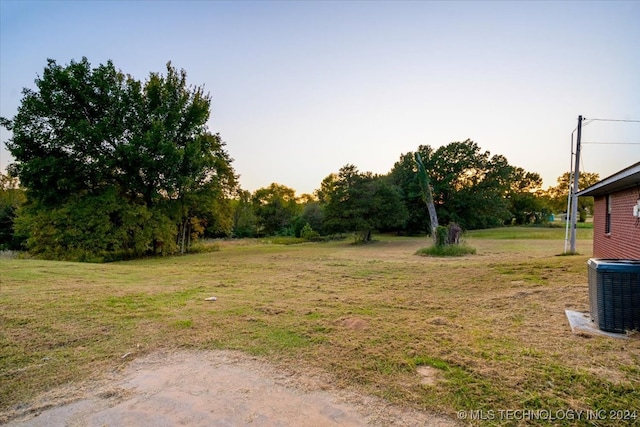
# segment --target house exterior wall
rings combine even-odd
[[[611,208],[610,233],[605,233],[606,219],[606,196],[594,197],[594,223],[593,256],[597,258],[628,259],[640,260],[640,218],[633,216],[633,208],[640,197],[637,187],[612,193],[610,198]]]

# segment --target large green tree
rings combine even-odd
[[[439,208],[438,215],[444,224],[455,222],[468,229],[485,228],[500,225],[509,217],[508,204],[504,197],[508,188],[512,169],[505,158],[499,155],[491,156],[489,152],[482,152],[479,146],[471,140],[466,140],[462,142],[453,142],[436,150],[430,160],[432,170],[431,175],[434,181],[434,198]]]
[[[519,225],[535,223],[539,224],[547,222],[552,212],[547,199],[544,195],[541,188],[542,184],[542,179],[539,174],[525,171],[524,169],[517,167],[512,170],[512,176],[510,180],[510,187],[507,193],[506,197],[509,203],[509,208],[512,218],[509,222],[513,222]]]
[[[251,193],[246,190],[240,190],[238,193],[238,197],[232,201],[233,217],[233,236],[242,238],[247,237],[254,237],[257,233],[257,218],[254,212],[253,205],[251,199]]]
[[[349,232],[354,233],[356,241],[370,242],[373,231],[397,229],[403,226],[407,217],[407,211],[402,201],[400,190],[385,177],[374,175],[370,173],[360,173],[354,165],[349,164],[342,167],[337,174],[332,174],[324,179],[317,193],[320,201],[324,205],[325,228],[332,232]]]
[[[308,200],[303,206],[303,211],[296,221],[299,228],[301,229],[308,224],[311,229],[321,235],[325,234],[324,221],[324,210],[321,204],[315,200]],[[296,235],[299,235],[299,231],[297,231]]]
[[[419,234],[430,233],[430,220],[428,212],[422,197],[422,190],[419,179],[417,165],[415,159],[415,153],[410,152],[401,155],[399,160],[395,163],[392,169],[388,175],[390,182],[400,189],[401,198],[407,211],[407,218],[404,229],[409,234]],[[432,148],[421,144],[416,152],[419,153],[422,159],[430,159],[433,152]]]
[[[466,229],[484,228],[501,225],[513,217],[511,209],[518,206],[513,205],[509,197],[523,194],[512,187],[514,181],[533,180],[535,176],[521,177],[523,172],[510,165],[505,157],[483,152],[477,144],[469,139],[461,142],[454,142],[436,149],[422,145],[417,150],[421,157],[433,188],[433,197],[439,221],[443,224],[456,222]],[[419,181],[413,153],[410,152],[402,155],[389,174],[389,179],[400,188],[403,200],[409,211],[406,231],[411,234],[416,233],[429,232],[429,216],[422,200]]]
[[[62,66],[50,59],[42,75],[35,80],[36,89],[24,89],[22,101],[15,118],[1,123],[14,133],[7,146],[17,162],[12,167],[27,190],[27,205],[19,228],[28,238],[28,249],[46,256],[79,253],[91,258],[110,257],[116,254],[131,256],[157,252],[168,253],[187,250],[192,237],[204,230],[206,225],[216,221],[221,229],[231,229],[231,209],[225,209],[237,186],[230,158],[219,135],[208,132],[211,97],[200,87],[187,86],[185,70],[178,71],[168,63],[165,74],[151,73],[147,81],[141,82],[117,70],[111,62],[92,68],[87,58]],[[42,224],[47,224],[48,236],[39,235]],[[96,239],[111,244],[95,246]],[[221,218],[220,212],[226,212],[227,219]],[[66,215],[73,206],[73,215]]]
[[[257,221],[259,235],[290,235],[294,234],[293,225],[296,216],[300,214],[302,208],[297,202],[294,189],[285,186],[277,183],[272,183],[267,187],[261,188],[255,191],[252,196],[252,201]]]

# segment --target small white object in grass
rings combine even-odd
[[[218,299],[214,296],[208,298],[206,298],[205,301],[215,301]]]

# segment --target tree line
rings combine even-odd
[[[323,179],[315,193],[297,196],[294,189],[275,183],[251,193],[241,189],[224,141],[207,127],[212,99],[201,86],[187,86],[186,72],[167,64],[166,74],[152,73],[142,82],[120,72],[110,61],[93,68],[86,58],[63,66],[49,59],[42,75],[35,80],[36,90],[24,89],[21,104],[13,119],[0,118],[0,124],[13,132],[6,145],[15,160],[0,181],[0,248],[25,249],[38,256],[57,259],[106,260],[189,252],[199,237],[230,237],[295,236],[311,240],[348,233],[365,242],[376,232],[394,232],[415,235],[429,233],[429,216],[422,199],[413,152],[402,154],[389,173],[382,175],[359,171],[355,165],[348,164]],[[438,217],[443,224],[454,222],[467,229],[546,222],[551,212],[562,212],[566,193],[560,178],[558,187],[542,192],[540,175],[509,165],[505,157],[483,152],[477,144],[468,139],[434,149],[426,144],[417,148],[428,172]],[[580,177],[597,181],[595,173]]]
[[[234,222],[233,235],[240,237],[258,237],[276,235],[303,237],[302,232],[304,226],[322,236],[344,233],[353,234],[358,241],[370,241],[373,232],[393,232],[408,235],[424,235],[430,233],[430,217],[422,196],[414,151],[400,155],[390,172],[382,175],[359,171],[355,165],[348,164],[324,178],[313,195],[295,196],[294,189],[275,183],[251,193],[244,191],[234,202]],[[508,164],[503,156],[483,152],[474,141],[454,142],[436,149],[424,144],[417,148],[429,176],[438,218],[442,224],[456,223],[464,229],[477,229],[511,225],[546,224],[554,213],[565,212],[568,193],[569,173],[559,177],[557,186],[543,190],[541,176]],[[582,222],[593,205],[593,199],[581,197],[579,207]],[[598,174],[582,173],[580,179],[580,188],[585,188],[599,180]]]

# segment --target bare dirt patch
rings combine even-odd
[[[455,422],[445,417],[396,406],[381,399],[346,390],[334,388],[322,373],[302,373],[284,370],[257,358],[230,351],[179,351],[171,353],[156,353],[134,360],[120,372],[113,372],[105,379],[82,386],[74,385],[49,392],[33,403],[0,415],[0,421],[10,421],[7,426],[50,426],[54,425],[77,426],[172,426],[176,425],[199,426],[388,426],[455,426]],[[425,379],[430,375],[420,372]]]
[[[416,369],[418,374],[421,378],[421,384],[428,385],[435,385],[442,380],[442,376],[440,372],[436,369],[432,367],[428,366],[418,366]]]
[[[368,328],[368,324],[365,320],[358,318],[350,318],[352,317],[343,319],[339,322],[341,326],[345,327],[349,329],[358,330],[363,330]]]

